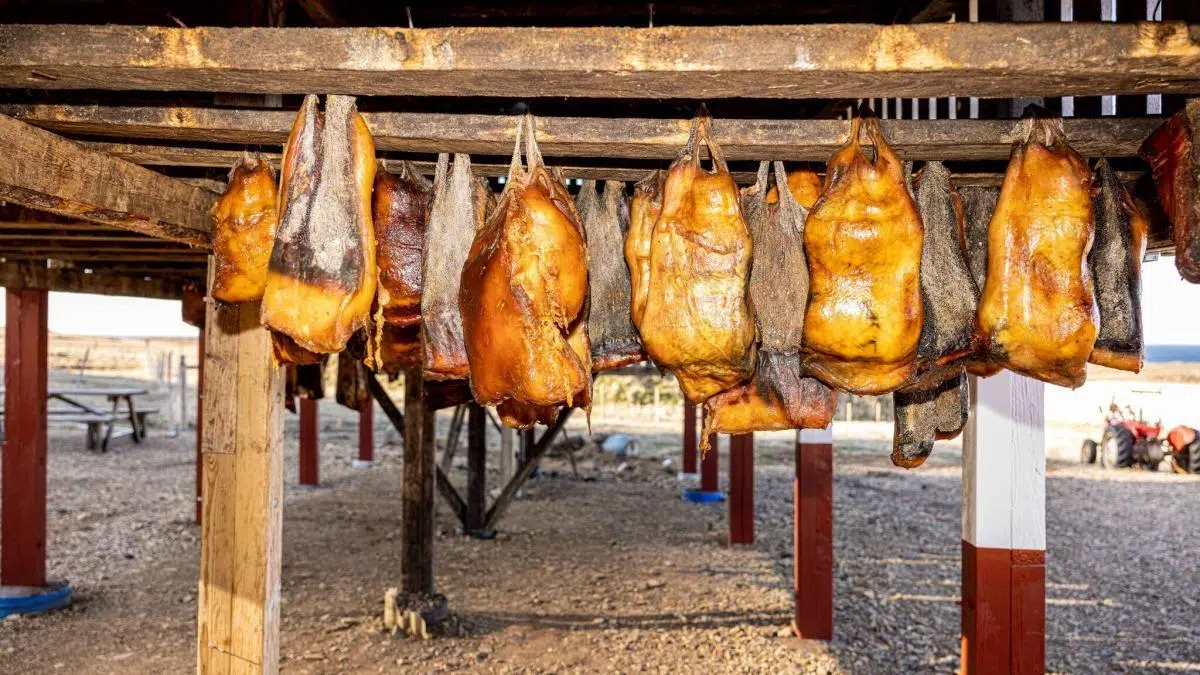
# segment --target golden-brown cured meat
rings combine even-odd
[[[503,422],[522,429],[557,414],[557,407],[590,407],[591,366],[587,330],[588,259],[582,226],[570,195],[543,165],[534,137],[533,117],[525,116],[518,127],[517,146],[510,175],[498,205],[475,238],[462,271],[459,303],[473,395],[481,405],[496,405]],[[520,166],[521,132],[526,134],[527,169]]]
[[[715,394],[749,378],[753,371],[756,353],[754,315],[748,296],[749,265],[752,252],[751,234],[742,214],[738,189],[717,145],[711,139],[711,120],[704,113],[693,122],[691,137],[681,156],[672,163],[664,182],[661,212],[651,231],[644,307],[638,327],[645,349],[655,364],[674,373],[688,402],[699,405]],[[701,145],[707,145],[715,166],[711,172],[701,167]],[[644,242],[634,240],[634,249],[645,249]],[[630,237],[645,235],[631,229]]]
[[[645,358],[636,328],[631,319],[631,283],[628,268],[618,262],[622,252],[624,236],[629,227],[629,211],[623,182],[605,180],[602,192],[598,191],[596,181],[586,180],[575,199],[585,232],[589,256],[589,298],[588,337],[591,344],[593,373],[635,363]]]
[[[1140,294],[1140,273],[1148,235],[1148,222],[1107,161],[1101,159],[1096,166],[1094,183],[1099,188],[1093,203],[1096,227],[1095,240],[1089,256],[1089,263],[1095,285],[1099,319],[1099,330],[1089,361],[1100,365],[1138,373],[1143,366],[1143,339]]]
[[[650,253],[654,226],[661,212],[663,186],[666,174],[657,169],[635,185],[634,195],[630,203],[630,226],[625,238],[624,249],[625,259],[630,272],[631,286],[631,296],[630,315],[635,326],[640,325],[645,308],[648,290],[650,263]]]
[[[804,239],[810,274],[810,291],[804,327],[804,348],[811,354],[805,367],[830,386],[858,394],[888,393],[907,381],[914,371],[914,359],[924,317],[919,275],[924,233],[920,215],[906,184],[903,163],[886,142],[875,118],[854,118],[850,141],[835,153],[828,164],[825,190],[806,221]],[[875,161],[866,156],[858,140],[861,129],[874,144]]]
[[[821,178],[816,172],[809,169],[799,169],[788,172],[787,177],[788,188],[796,202],[806,209],[811,209],[822,194],[824,187]],[[765,200],[767,204],[775,204],[778,200],[778,190],[776,185],[772,185],[768,191]]]
[[[1200,99],[1191,99],[1185,107],[1162,124],[1143,144],[1139,152],[1150,166],[1161,205],[1171,223],[1172,238],[1175,246],[1175,264],[1182,277],[1192,283],[1200,283],[1200,141],[1196,138],[1200,131]]]
[[[837,394],[817,379],[802,376],[800,350],[802,343],[804,312],[808,294],[808,275],[803,246],[804,209],[788,190],[780,200],[777,189],[774,202],[767,200],[770,164],[762,161],[756,183],[743,191],[742,206],[754,243],[749,289],[760,339],[756,369],[750,380],[712,396],[706,403],[704,439],[711,432],[734,434],[795,428],[823,428],[831,422]],[[782,162],[774,162],[775,185],[786,180]]]
[[[1065,142],[1060,120],[1032,116],[1023,121],[1024,129],[1014,147],[989,228],[987,276],[978,314],[984,354],[991,361],[1023,375],[1071,388],[1080,386],[1086,380],[1086,364],[1097,336],[1098,314],[1088,260],[1094,234],[1091,173],[1085,161]]]
[[[464,154],[455,154],[452,163],[448,154],[441,154],[435,172],[433,195],[424,246],[421,316],[424,329],[423,342],[423,375],[428,380],[465,380],[470,373],[459,306],[461,275],[477,231],[483,227],[492,195],[486,183],[472,177],[470,157]]]
[[[227,189],[213,208],[212,244],[215,267],[211,294],[216,300],[232,304],[256,301],[262,298],[265,289],[268,264],[275,238],[278,222],[278,194],[275,177],[268,164],[261,156],[251,157],[247,155],[231,171]]]
[[[373,221],[377,245],[378,289],[376,299],[379,315],[383,322],[397,326],[404,326],[419,322],[421,314],[422,270],[422,252],[432,191],[429,184],[410,163],[404,162],[399,177],[379,168],[376,173],[373,200]]]
[[[371,198],[376,166],[373,140],[351,97],[329,95],[324,112],[317,109],[317,97],[309,94],[305,100],[284,149],[281,171],[280,223],[271,257],[262,307],[262,324],[271,330],[288,335],[302,348],[315,353],[341,352],[350,336],[367,322],[376,287],[376,251],[372,219]]]

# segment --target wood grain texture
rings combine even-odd
[[[201,673],[277,672],[279,656],[278,636],[282,521],[282,371],[273,361],[269,334],[259,325],[257,302],[234,306],[213,304],[208,312],[205,346],[205,390],[226,392],[225,396],[209,396],[204,407],[204,490],[199,597],[197,670]]]
[[[11,25],[0,27],[0,87],[38,89],[180,90],[255,93],[454,96],[579,97],[714,99],[738,97],[797,98],[972,96],[1010,98],[1026,96],[1200,92],[1200,27],[1177,23],[1021,23],[983,24],[962,22],[909,25],[834,24],[790,26],[615,28],[455,28],[433,29],[361,28],[173,28],[126,26]]]
[[[401,592],[427,595],[434,593],[434,572],[433,567],[435,463],[434,410],[426,408],[423,382],[420,368],[408,369],[405,374],[404,435],[403,466],[401,489],[402,520],[401,525]]]
[[[0,163],[0,198],[24,206],[199,246],[207,246],[210,219],[209,210],[219,195],[130,163],[88,149],[54,134],[0,114],[0,155],[7,160]]]
[[[43,587],[46,581],[47,487],[47,453],[46,420],[47,403],[48,295],[45,290],[9,288],[6,294],[5,372],[4,417],[5,440],[1,449],[3,471],[0,478],[0,585]]]
[[[970,399],[972,408],[963,438],[963,540],[981,548],[1045,550],[1045,484],[1044,383],[1007,371],[985,379],[971,377]]]
[[[0,104],[0,113],[58,133],[142,140],[267,145],[282,145],[295,119],[295,111],[281,110],[137,106],[92,106],[41,104]],[[691,120],[681,119],[569,117],[537,117],[538,147],[546,157],[582,157],[674,159],[687,142]],[[512,116],[439,113],[368,112],[363,114],[379,151],[432,153],[449,152],[504,156],[511,153],[516,133]],[[714,138],[729,160],[825,161],[848,140],[850,125],[846,120],[719,119],[714,120]],[[881,127],[892,146],[903,159],[967,160],[972,159],[1008,159],[1016,135],[1014,120],[962,120],[881,120]],[[1159,124],[1154,118],[1066,118],[1063,128],[1074,149],[1085,156],[1134,156],[1142,142]],[[150,151],[128,144],[124,147],[98,146],[124,153],[135,160],[162,155],[161,161],[190,162],[204,152]],[[233,165],[226,150],[219,167]]]
[[[49,270],[45,266],[9,262],[0,264],[0,286],[11,288],[44,289],[49,291],[152,298],[176,300],[181,298],[183,293],[183,283],[177,279],[150,278],[107,273],[102,271],[88,274],[79,269],[62,268]]]

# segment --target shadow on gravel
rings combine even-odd
[[[623,629],[664,629],[668,630],[725,628],[742,626],[765,627],[776,627],[791,621],[791,613],[778,611],[749,613],[729,611],[668,614],[619,615],[598,623],[596,615],[582,614],[549,614],[542,616],[530,613],[482,612],[467,612],[458,614],[464,618],[478,623],[476,633],[494,632],[515,625],[545,628],[557,628],[578,631],[605,631],[617,626]]]

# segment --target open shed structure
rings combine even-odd
[[[0,529],[0,584],[36,587],[45,585],[46,355],[47,290],[177,299],[204,291],[208,272],[211,211],[228,168],[247,150],[277,161],[302,94],[355,94],[385,166],[405,159],[430,172],[437,152],[470,153],[481,176],[502,176],[514,139],[513,113],[536,113],[541,151],[570,178],[635,180],[672,158],[687,141],[689,115],[705,101],[717,119],[715,135],[744,183],[758,160],[824,161],[848,138],[847,109],[866,101],[884,118],[883,129],[905,160],[946,160],[960,183],[998,183],[1013,140],[1013,113],[1033,97],[1067,116],[1064,127],[1072,146],[1087,158],[1108,157],[1131,185],[1145,184],[1145,169],[1135,151],[1160,120],[1200,93],[1200,24],[1194,2],[1076,2],[1072,12],[1055,14],[1059,2],[785,3],[775,2],[561,5],[443,2],[431,8],[371,7],[325,0],[270,1],[170,8],[171,3],[50,3],[9,8],[0,35],[0,281],[7,289],[7,420]],[[278,671],[283,381],[255,306],[226,306],[205,302],[202,440],[203,509],[197,671],[206,673]],[[964,455],[963,672],[1041,672],[1044,654],[1044,535],[1041,385],[1007,373],[977,384]],[[817,430],[797,437],[797,631],[805,637],[828,638],[832,631],[830,434]],[[395,571],[407,591],[432,592],[433,416],[418,376],[406,384],[403,568]],[[1161,218],[1151,233],[1150,251],[1169,250]],[[485,417],[476,412],[468,424],[480,436]],[[1152,208],[1152,191],[1138,190]]]

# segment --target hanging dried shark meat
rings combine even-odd
[[[914,468],[924,463],[933,449],[934,441],[950,439],[958,435],[966,424],[969,406],[969,396],[966,372],[960,370],[956,375],[936,383],[932,387],[898,390],[893,394],[894,412],[894,434],[891,460],[897,467]]]
[[[1175,264],[1182,277],[1192,283],[1200,283],[1200,141],[1196,137],[1200,130],[1200,99],[1190,99],[1185,107],[1162,124],[1141,146],[1139,153],[1151,167],[1160,202],[1171,223],[1172,237],[1175,247]]]
[[[424,244],[425,255],[421,312],[424,327],[423,348],[423,377],[432,380],[466,379],[470,372],[459,307],[461,273],[477,231],[482,228],[487,212],[490,190],[472,178],[469,155],[456,154],[451,165],[449,154],[440,154],[436,167],[429,221]]]
[[[959,237],[976,287],[981,294],[986,281],[988,250],[988,227],[1000,193],[999,187],[977,186],[963,186],[957,189],[962,204],[963,222]],[[967,372],[982,377],[989,377],[1003,369],[1000,365],[979,359],[971,358],[967,364]]]
[[[371,197],[376,167],[372,137],[356,109],[354,97],[329,95],[324,112],[318,110],[316,96],[308,95],[284,148],[281,172],[281,205],[280,224],[271,258],[262,308],[262,325],[292,338],[300,348],[317,353],[341,352],[350,336],[366,323],[376,290],[376,254],[371,208]]]
[[[370,399],[365,379],[364,367],[360,359],[355,357],[348,351],[344,351],[338,354],[335,399],[337,403],[353,410],[360,410],[364,402]]]
[[[311,399],[321,399],[325,397],[324,380],[324,373],[327,355],[322,354],[319,362],[308,364],[294,365],[295,379],[295,394],[298,398]]]
[[[627,268],[617,262],[622,253],[624,235],[629,228],[629,208],[626,201],[624,183],[617,181],[604,181],[603,192],[598,192],[595,180],[585,180],[576,198],[576,203],[585,231],[589,257],[589,301],[588,334],[591,345],[593,373],[639,362],[644,358],[638,334],[630,315],[631,283]]]
[[[578,213],[564,186],[545,168],[536,143],[533,118],[527,114],[519,123],[512,167],[499,203],[475,238],[462,273],[459,300],[465,346],[470,364],[470,384],[477,403],[495,406],[506,425],[527,429],[537,422],[552,424],[562,406],[590,409],[591,367],[587,326],[588,254]],[[522,132],[528,166],[521,167]]]
[[[758,431],[825,427],[831,422],[836,405],[836,393],[817,379],[801,376],[800,357],[805,307],[808,295],[808,272],[803,249],[803,229],[806,212],[788,189],[781,196],[774,186],[775,202],[767,200],[770,163],[761,162],[756,183],[743,192],[742,206],[754,243],[749,288],[760,340],[756,370],[750,381],[714,395],[706,404],[704,439],[710,432],[740,434]],[[775,184],[787,184],[782,162],[774,162]]]
[[[376,174],[373,199],[373,219],[377,245],[378,289],[376,300],[381,321],[394,326],[404,326],[419,323],[421,316],[422,272],[422,254],[428,213],[432,196],[431,186],[409,162],[403,162],[400,176],[393,175],[380,168]]]
[[[1086,363],[1096,340],[1098,316],[1091,274],[1087,262],[1095,231],[1091,193],[1092,175],[1085,161],[1067,145],[1059,119],[1027,117],[1015,143],[995,211],[989,226],[988,272],[977,318],[983,341],[983,354],[988,359],[1015,372],[1051,383],[1074,388],[1086,380]]]
[[[932,449],[934,439],[956,436],[965,422],[967,411],[965,361],[975,350],[975,320],[979,299],[979,290],[973,277],[961,239],[965,228],[962,202],[950,182],[950,172],[939,162],[928,162],[914,180],[916,199],[924,227],[920,275],[925,313],[917,350],[917,370],[910,383],[893,393],[894,429],[892,460],[896,465],[911,468],[923,463]]]
[[[1093,202],[1096,228],[1094,245],[1088,258],[1096,288],[1096,296],[1099,313],[1099,331],[1089,361],[1100,365],[1138,373],[1143,365],[1143,342],[1140,291],[1140,272],[1148,235],[1148,222],[1107,162],[1101,158],[1095,170],[1095,184],[1100,188]]]
[[[247,154],[231,171],[227,189],[213,208],[212,244],[215,267],[211,295],[217,300],[232,304],[260,300],[265,290],[268,262],[275,239],[278,222],[277,206],[278,193],[274,176],[268,164],[261,156],[251,157]]]
[[[752,250],[751,234],[742,213],[738,189],[717,144],[711,138],[711,119],[703,111],[693,122],[688,144],[670,168],[664,182],[661,212],[652,229],[644,309],[638,326],[645,349],[655,364],[674,373],[688,402],[699,405],[713,395],[748,379],[754,370],[756,352],[754,316],[748,293],[749,267]],[[715,167],[710,172],[701,167],[701,147],[707,146]],[[634,241],[634,248],[645,250],[645,242]],[[646,235],[631,229],[630,237]]]
[[[640,325],[646,304],[650,274],[650,253],[654,226],[657,221],[662,209],[663,186],[666,174],[657,169],[635,185],[634,195],[630,203],[630,225],[624,244],[625,259],[630,272],[631,292],[630,316],[635,326]]]
[[[323,363],[327,355],[323,353],[312,352],[302,347],[286,334],[272,331],[271,337],[274,357],[278,363],[299,365]]]
[[[805,228],[805,247],[811,277],[809,299],[804,327],[804,347],[811,354],[805,364],[809,371],[834,388],[858,394],[879,394],[893,391],[911,377],[924,317],[919,274],[924,230],[920,215],[906,184],[903,163],[886,142],[875,117],[856,117],[852,123],[850,141],[833,155],[828,165],[825,191],[809,215]],[[875,161],[868,158],[859,144],[860,129],[874,143]]]
[[[806,209],[811,209],[822,194],[824,187],[820,176],[814,171],[807,169],[800,169],[787,173],[787,186],[795,201]],[[773,184],[766,194],[766,204],[775,204],[778,200],[778,187]]]

